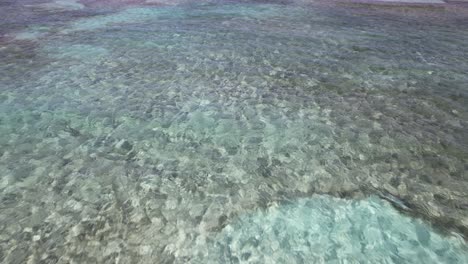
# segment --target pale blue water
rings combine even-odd
[[[7,263],[467,263],[468,251],[463,235],[468,234],[468,111],[468,46],[467,7],[380,7],[313,2],[280,4],[245,2],[185,3],[169,6],[88,7],[74,1],[43,4],[2,3],[0,54],[0,262]]]
[[[464,263],[468,262],[465,245],[461,238],[447,238],[431,231],[421,221],[402,216],[388,204],[374,198],[366,200],[356,201],[343,200],[326,196],[316,196],[281,205],[276,205],[266,210],[242,216],[237,220],[225,227],[208,246],[208,253],[197,259],[201,263],[208,261],[214,263],[240,263],[244,262],[261,263]]]

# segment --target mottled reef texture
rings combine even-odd
[[[312,2],[269,4],[231,2],[199,5],[188,3],[178,5],[148,6],[136,2],[102,6],[96,2],[58,1],[53,4],[44,2],[2,1],[0,5],[0,218],[0,260],[6,263],[185,263],[206,253],[213,237],[229,224],[247,213],[319,194],[356,199],[375,195],[387,200],[406,214],[419,217],[435,225],[442,233],[454,231],[468,236],[468,32],[465,5],[421,6],[377,6],[365,4]]]

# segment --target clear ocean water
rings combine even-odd
[[[0,1],[0,263],[374,263],[468,263],[468,43],[468,6],[459,2],[436,5],[406,5],[321,1],[81,1],[62,0],[54,1]]]

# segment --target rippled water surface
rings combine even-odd
[[[0,4],[0,219],[0,261],[4,263],[343,263],[468,263],[468,249],[464,238],[468,233],[468,7],[448,5],[410,7],[304,1],[283,3],[257,2],[175,3],[161,2],[108,5],[91,1],[63,1],[49,2],[5,1]]]

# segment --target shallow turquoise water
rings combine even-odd
[[[274,206],[265,211],[258,212],[242,216],[231,224],[225,227],[207,247],[209,253],[200,258],[200,262],[223,263],[236,262],[269,263],[425,263],[466,263],[468,260],[464,243],[461,239],[452,238],[448,239],[430,231],[425,224],[402,216],[388,204],[374,198],[360,201],[351,201],[323,196],[316,196],[308,199],[301,199],[295,202]]]
[[[70,3],[68,12],[45,6],[58,17],[42,21],[32,21],[8,31],[0,46],[0,201],[0,260],[7,263],[108,263],[314,263],[347,261],[351,263],[413,263],[421,259],[428,263],[467,263],[467,247],[461,236],[468,234],[467,192],[468,168],[468,87],[468,31],[466,14],[428,8],[401,10],[389,7],[332,6],[320,4],[217,3],[168,6],[136,6],[113,10],[87,9]]]

